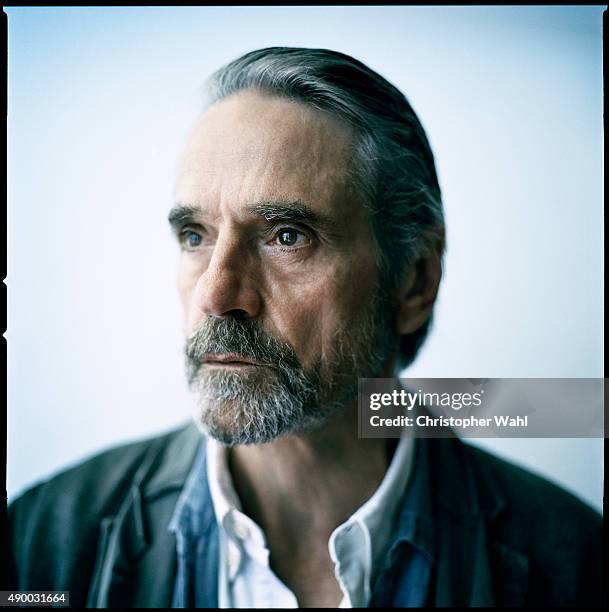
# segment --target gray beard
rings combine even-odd
[[[185,351],[189,387],[197,394],[193,419],[201,431],[228,446],[268,443],[284,435],[313,430],[321,427],[332,417],[353,403],[357,397],[359,377],[378,377],[394,348],[395,339],[391,331],[391,318],[387,299],[379,292],[359,324],[346,326],[336,334],[332,355],[308,370],[303,369],[291,345],[278,340],[264,329],[257,320],[230,316],[225,318],[207,317],[188,341]],[[238,354],[272,366],[258,366],[238,371],[202,365],[201,361],[207,353]]]

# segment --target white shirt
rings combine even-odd
[[[209,488],[219,529],[219,544],[220,550],[218,604],[220,608],[242,607],[261,608],[298,608],[298,602],[294,594],[276,575],[270,567],[265,535],[259,526],[243,512],[228,469],[227,448],[210,438],[207,445],[207,467]],[[335,576],[343,594],[339,608],[367,607],[371,594],[371,577],[377,570],[392,530],[394,518],[410,477],[414,455],[414,438],[404,437],[399,441],[390,465],[378,489],[349,519],[335,529],[329,538],[328,549],[335,568]]]

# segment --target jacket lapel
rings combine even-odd
[[[506,504],[502,494],[482,470],[475,472],[463,443],[456,439],[419,439],[413,480],[409,486],[393,542],[390,546],[386,564],[376,585],[370,606],[417,607],[427,604],[434,606],[506,606],[523,605],[528,587],[528,559],[505,544],[493,541],[489,527]]]
[[[506,545],[493,540],[491,526],[505,506],[505,500],[493,481],[488,478],[483,469],[475,471],[465,445],[457,439],[439,440],[425,440],[431,473],[429,481],[433,491],[434,515],[437,543],[437,569],[433,601],[435,606],[492,606],[523,605],[528,583],[528,561],[525,556]]]
[[[179,431],[168,443],[165,437],[152,444],[133,481],[129,491],[116,516],[104,518],[101,524],[100,541],[94,574],[87,600],[87,607],[171,607],[176,568],[176,547],[175,536],[167,530],[179,494],[202,439],[194,425],[190,425]]]

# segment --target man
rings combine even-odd
[[[151,440],[109,450],[29,491],[10,507],[11,549],[9,588],[25,590],[70,590],[71,605],[139,607],[338,607],[450,605],[525,605],[598,603],[600,599],[600,519],[596,513],[556,486],[454,439],[359,439],[357,435],[357,378],[393,376],[413,360],[427,333],[441,276],[444,232],[441,196],[432,153],[421,124],[403,95],[383,78],[349,56],[327,50],[272,48],[250,52],[217,72],[210,82],[210,101],[189,139],[177,179],[175,204],[168,217],[180,247],[178,286],[184,313],[188,378],[196,398],[194,424]]]

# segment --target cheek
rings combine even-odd
[[[182,314],[184,327],[187,334],[191,333],[197,321],[197,311],[195,301],[196,286],[198,275],[193,273],[181,260],[178,265],[176,285],[182,309]]]
[[[271,298],[271,310],[275,312],[273,318],[280,335],[292,345],[303,364],[309,366],[318,360],[329,357],[336,348],[337,335],[344,330],[350,331],[360,322],[362,314],[370,304],[375,290],[376,268],[372,266],[361,265],[361,261],[359,266],[340,266],[334,267],[306,282],[283,284],[274,291]]]

